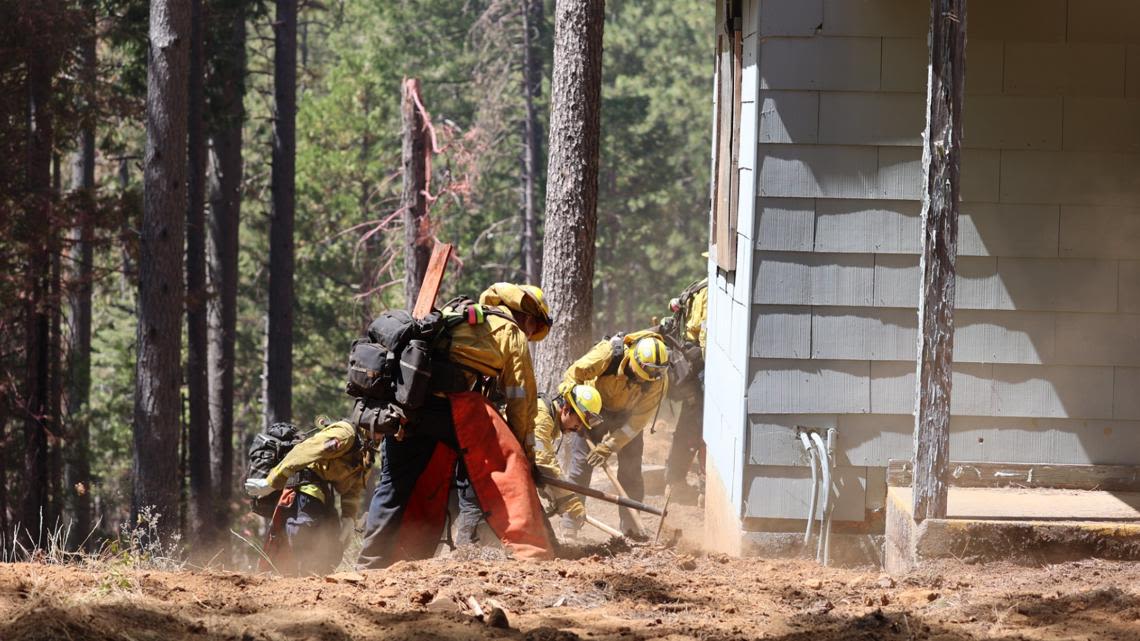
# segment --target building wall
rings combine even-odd
[[[739,170],[740,194],[737,227],[737,269],[731,273],[718,270],[713,259],[709,261],[709,289],[708,344],[706,350],[706,396],[704,420],[704,437],[707,445],[706,542],[708,547],[734,553],[740,552],[741,509],[745,494],[743,483],[749,436],[747,426],[752,285],[756,201],[751,195],[756,191],[756,129],[758,122],[757,100],[759,77],[757,62],[759,15],[759,5],[752,0],[744,0],[741,90],[741,112]]]
[[[884,506],[886,461],[910,456],[914,408],[922,133],[924,120],[929,3],[910,0],[749,0],[745,11],[758,21],[745,43],[746,112],[741,157],[741,184],[754,186],[755,209],[741,214],[740,241],[748,243],[733,284],[714,271],[709,359],[711,385],[705,426],[712,461],[739,503],[743,529],[764,530],[805,515],[810,469],[794,434],[795,425],[838,428],[839,520],[872,520]],[[989,0],[969,5],[965,117],[950,456],[955,460],[1140,464],[1140,3],[1117,0]],[[746,377],[744,440],[734,422],[737,374]],[[746,345],[737,338],[741,304],[750,307]]]

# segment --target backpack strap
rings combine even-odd
[[[602,375],[605,376],[612,376],[617,375],[620,371],[621,364],[625,354],[624,334],[619,333],[609,337],[610,346],[612,351],[610,361]]]

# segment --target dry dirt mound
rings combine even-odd
[[[295,579],[217,571],[139,572],[25,564],[0,566],[0,640],[81,639],[127,641],[186,639],[282,640],[289,639],[518,639],[553,641],[580,639],[768,639],[797,640],[880,639],[1069,639],[1140,640],[1140,566],[1088,561],[1040,568],[951,565],[898,578],[882,577],[876,569],[823,569],[810,562],[681,555],[661,548],[636,547],[544,563],[488,559],[477,554],[397,564],[387,570]],[[467,597],[474,597],[489,614],[494,604],[505,610],[505,627],[492,627],[474,618]]]

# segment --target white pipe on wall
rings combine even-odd
[[[816,516],[817,500],[819,483],[819,479],[817,469],[817,456],[812,444],[806,432],[801,430],[798,435],[805,450],[809,456],[809,464],[811,468],[812,480],[812,485],[809,510],[804,538],[804,546],[808,545],[811,537],[813,526]],[[821,516],[821,529],[823,526],[823,521]]]
[[[817,432],[812,432],[810,436],[816,450],[822,472],[824,489],[823,495],[820,533],[818,537],[816,560],[826,565],[830,550],[826,550],[825,521],[829,513],[832,488],[831,465],[824,442]]]

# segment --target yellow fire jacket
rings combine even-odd
[[[537,405],[536,384],[526,334],[512,321],[488,314],[480,324],[461,323],[451,330],[450,361],[497,380],[506,399],[506,419],[512,431],[526,449],[528,457],[533,460],[533,437]],[[475,375],[469,371],[462,371],[470,386],[475,383]]]
[[[535,462],[542,472],[550,476],[561,477],[562,473],[556,455],[555,441],[562,433],[560,416],[553,404],[545,399],[539,399],[537,416],[535,424]],[[553,500],[557,513],[570,515],[576,518],[584,517],[586,509],[578,495],[568,490],[547,485],[544,490]]]
[[[355,517],[359,509],[367,475],[371,462],[371,456],[367,448],[356,447],[357,431],[346,421],[339,421],[326,427],[293,448],[278,465],[271,470],[265,480],[276,489],[283,489],[289,478],[301,470],[307,468],[321,479],[329,483],[341,498],[342,516]],[[310,483],[299,486],[298,490],[327,503],[332,497],[326,497],[318,486]]]
[[[708,288],[706,286],[695,292],[689,302],[689,308],[686,313],[685,332],[684,336],[687,340],[698,343],[703,352],[706,348]]]
[[[606,339],[598,343],[568,368],[559,387],[559,393],[564,394],[576,385],[589,384],[598,390],[603,400],[603,415],[607,422],[616,421],[625,425],[614,424],[603,426],[611,430],[606,440],[615,452],[638,435],[653,418],[667,390],[667,376],[651,382],[641,380],[627,369],[628,356],[624,357],[616,374],[609,375],[605,374],[614,355],[610,340]],[[627,334],[624,341],[629,344],[646,336],[660,336],[653,332],[644,331]]]

